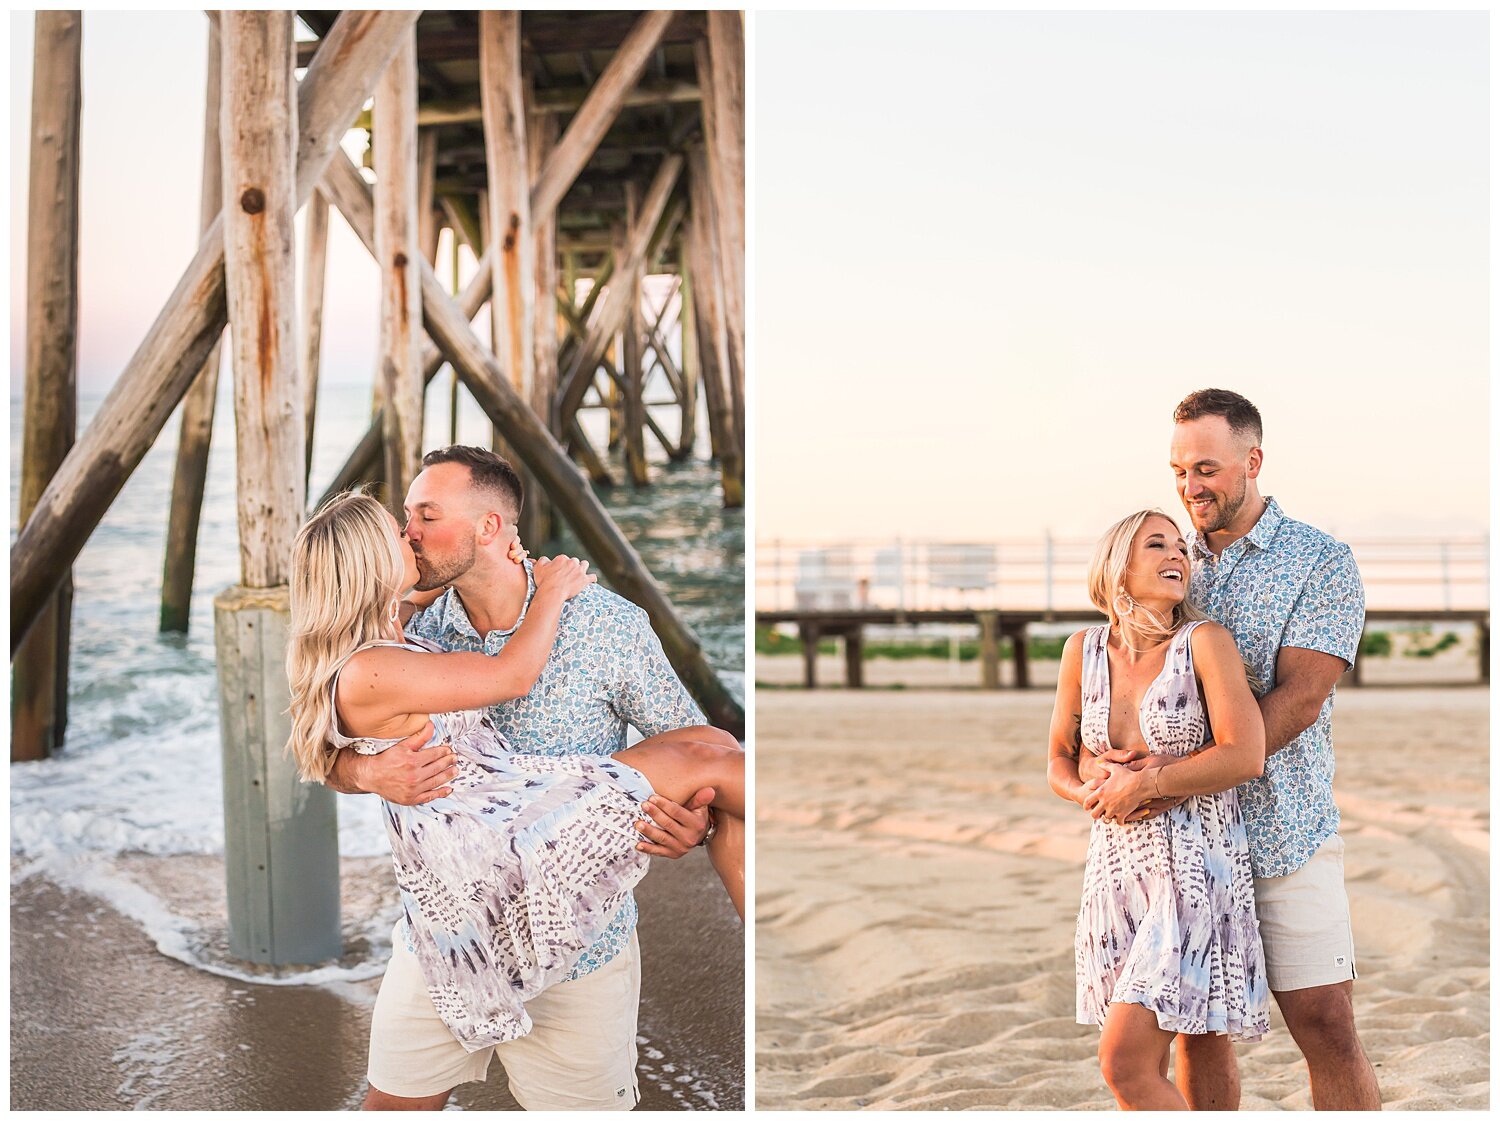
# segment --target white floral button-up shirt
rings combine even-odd
[[[486,710],[495,727],[520,751],[547,755],[610,754],[625,749],[628,724],[647,736],[708,722],[670,665],[643,609],[595,584],[564,603],[552,652],[534,688],[524,697]],[[498,654],[521,623],[536,591],[531,562],[527,560],[528,590],[521,616],[513,629],[491,631],[481,641],[455,592],[450,589],[427,608],[413,615],[404,628],[406,635],[427,639],[446,649]],[[633,896],[618,910],[613,920],[567,978],[584,976],[608,962],[625,948],[639,916]]]
[[[1206,613],[1232,632],[1241,655],[1267,689],[1275,685],[1277,655],[1284,646],[1314,650],[1354,663],[1364,623],[1364,589],[1349,547],[1315,528],[1286,517],[1274,500],[1270,500],[1253,529],[1214,557],[1195,531],[1188,536],[1192,560],[1190,598]],[[1255,875],[1286,876],[1304,865],[1323,842],[1337,831],[1341,819],[1331,791],[1335,765],[1331,732],[1332,691],[1314,723],[1293,741],[1267,759],[1263,776],[1238,787]]]

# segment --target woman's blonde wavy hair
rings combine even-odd
[[[1153,517],[1160,517],[1175,525],[1171,518],[1159,509],[1145,509],[1125,517],[1110,527],[1097,543],[1088,573],[1089,599],[1107,616],[1111,629],[1119,628],[1123,614],[1128,614],[1132,623],[1146,640],[1166,641],[1188,622],[1207,619],[1207,615],[1185,598],[1173,608],[1168,619],[1125,596],[1125,579],[1132,546],[1136,535],[1147,520]]]
[[[1124,585],[1132,546],[1136,535],[1149,518],[1159,517],[1176,526],[1175,521],[1158,508],[1137,511],[1112,525],[1097,543],[1088,573],[1088,589],[1091,601],[1105,614],[1112,630],[1120,626],[1123,606],[1127,608],[1132,623],[1146,640],[1167,641],[1187,623],[1209,619],[1208,615],[1186,597],[1174,607],[1168,619],[1125,596]],[[1242,662],[1252,692],[1259,696],[1264,690],[1264,685],[1249,664]]]
[[[336,752],[329,740],[334,718],[332,685],[338,671],[351,654],[369,641],[398,639],[401,629],[393,617],[393,607],[403,591],[404,560],[387,511],[372,497],[353,491],[332,498],[302,526],[294,542],[290,591],[291,624],[287,668],[290,685],[292,728],[286,750],[294,756],[304,781],[325,782]]]

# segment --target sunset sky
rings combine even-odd
[[[1246,393],[1267,419],[1265,490],[1294,515],[1343,534],[1483,533],[1488,528],[1487,17],[1484,13],[755,13],[751,22],[752,381],[756,533],[760,538],[1091,536],[1120,513],[1150,503],[1177,510],[1166,459],[1172,405],[1188,391],[1214,384]],[[197,244],[206,17],[193,11],[85,16],[80,384],[87,395],[107,389],[138,344]],[[338,215],[332,219],[323,373],[329,383],[367,382],[373,367],[378,274]],[[22,382],[25,221],[32,15],[11,14],[11,394]]]
[[[1482,13],[1009,13],[756,14],[753,35],[754,381],[759,453],[755,459],[757,539],[1033,537],[1050,530],[1089,538],[1126,511],[1155,503],[1180,514],[1167,461],[1171,407],[1191,389],[1234,388],[1256,403],[1266,419],[1264,490],[1291,514],[1342,534],[1484,533],[1488,525],[1487,262],[1487,16]]]
[[[85,12],[83,34],[83,101],[81,175],[79,386],[83,395],[107,390],[140,342],[197,248],[208,22],[202,10],[169,12]],[[330,384],[370,380],[374,362],[379,276],[367,253],[335,211],[330,222],[322,375]],[[15,397],[24,381],[25,238],[34,13],[10,13],[11,389]]]

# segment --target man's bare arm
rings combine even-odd
[[[1348,666],[1342,658],[1319,651],[1295,647],[1283,647],[1278,652],[1276,668],[1277,685],[1257,699],[1265,727],[1267,757],[1291,743],[1317,720],[1323,704]]]
[[[430,720],[421,731],[376,755],[362,755],[350,749],[339,750],[325,784],[336,791],[347,794],[375,794],[392,803],[411,806],[423,804],[451,794],[450,782],[457,775],[456,756],[447,743],[426,747],[434,732],[434,728]]]

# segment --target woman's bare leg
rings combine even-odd
[[[1177,1088],[1163,1073],[1163,1060],[1171,1045],[1174,1035],[1160,1028],[1155,1013],[1142,1005],[1131,1003],[1111,1003],[1100,1038],[1099,1054],[1102,1073],[1121,1110],[1187,1110],[1187,1103]]]
[[[717,811],[725,811],[741,818],[745,816],[745,789],[744,752],[733,737],[719,729],[704,726],[681,729],[648,738],[630,748],[614,754],[614,758],[642,772],[658,793],[676,802],[685,803],[699,790],[710,786],[716,791],[712,806]]]
[[[744,895],[745,782],[744,753],[732,736],[713,727],[694,727],[654,736],[612,756],[642,772],[660,795],[684,804],[698,791],[710,786],[714,791],[712,806],[716,825],[714,838],[708,843],[709,857],[743,922],[745,914]]]
[[[745,823],[742,817],[716,810],[716,829],[713,837],[707,844],[709,858],[724,885],[739,916],[743,923],[745,916]]]

